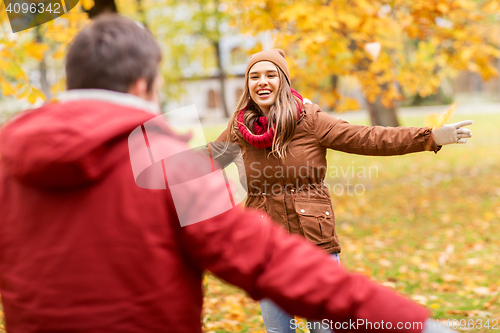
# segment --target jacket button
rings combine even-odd
[[[300,212],[303,213],[306,211],[303,209],[301,209]]]
[[[327,217],[329,214],[328,210],[326,213]]]

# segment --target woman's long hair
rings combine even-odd
[[[277,67],[280,83],[275,102],[271,107],[267,117],[268,121],[268,128],[276,125],[274,136],[271,147],[272,149],[271,153],[275,156],[283,160],[286,158],[286,150],[294,135],[297,124],[297,107],[302,107],[302,102],[291,93],[290,86],[283,72]],[[246,107],[248,108],[244,115],[243,125],[253,134],[254,123],[263,115],[259,107],[251,98],[248,82],[248,79],[245,83],[244,91],[228,126],[228,143],[234,133],[240,142],[246,142],[237,129],[237,116],[240,110]]]

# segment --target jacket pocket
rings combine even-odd
[[[334,237],[334,215],[330,200],[295,200],[294,203],[295,209],[298,216],[299,222],[304,233],[305,238],[314,244],[323,244],[332,241]]]

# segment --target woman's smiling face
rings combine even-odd
[[[270,108],[275,102],[277,97],[280,81],[276,65],[269,61],[262,61],[253,65],[249,71],[248,80],[248,84],[250,95],[253,101],[258,105],[265,115],[269,112]]]

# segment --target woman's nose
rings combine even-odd
[[[268,83],[267,80],[266,76],[261,76],[259,80],[259,85],[266,85]]]

